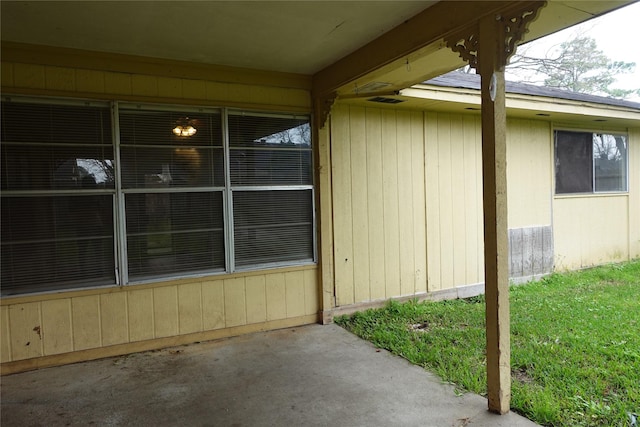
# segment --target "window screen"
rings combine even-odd
[[[555,131],[555,138],[556,194],[586,193],[601,192],[618,192],[627,191],[627,135],[600,134],[587,132]]]
[[[74,288],[115,283],[114,198],[114,153],[112,140],[110,111],[107,105],[88,106],[9,102],[2,102],[2,177],[1,235],[2,295]]]

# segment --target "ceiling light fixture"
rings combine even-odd
[[[178,119],[175,126],[172,131],[176,136],[181,137],[190,137],[196,134],[197,130],[194,125],[195,125],[195,120],[191,120],[187,117],[183,117],[185,118]]]

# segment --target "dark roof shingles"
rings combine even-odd
[[[571,100],[636,109],[640,110],[640,103],[624,100],[569,91],[524,83],[507,81],[506,84],[506,92],[511,93]],[[462,88],[467,89],[480,90],[480,75],[453,71],[424,82],[422,84],[444,87]]]

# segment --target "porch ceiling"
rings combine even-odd
[[[351,94],[368,83],[377,82],[389,83],[387,89],[403,88],[458,67],[463,62],[441,42],[443,34],[427,34],[436,22],[450,30],[463,26],[461,10],[473,8],[491,12],[510,2],[442,1],[431,0],[411,1],[263,1],[1,1],[1,37],[4,41],[106,52],[297,74],[311,76],[324,93],[336,90],[340,94]],[[542,11],[538,20],[531,25],[527,40],[531,40],[615,9],[632,2],[628,0],[552,0]],[[413,33],[398,31],[407,26],[407,19],[413,23]],[[445,14],[448,21],[454,28],[441,24]],[[414,36],[415,40],[407,41],[408,36]]]

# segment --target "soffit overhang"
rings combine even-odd
[[[464,62],[445,45],[444,38],[449,34],[472,27],[479,17],[511,10],[528,2],[496,1],[307,1],[301,2],[239,1],[136,1],[122,2],[100,1],[5,1],[0,2],[1,14],[2,59],[31,62],[46,61],[53,64],[83,63],[96,67],[122,67],[121,57],[148,67],[148,72],[204,76],[220,72],[231,78],[236,74],[278,85],[288,80],[298,87],[312,88],[317,96],[362,94],[362,88],[383,86],[388,91],[402,89],[462,66]],[[551,0],[541,11],[523,40],[532,40],[616,9],[632,2],[627,0]],[[102,54],[102,59],[86,61],[89,52]],[[44,47],[50,48],[50,55],[43,55]]]
[[[584,128],[622,130],[630,128],[640,128],[640,108],[630,108],[598,103],[520,94],[514,93],[506,93],[506,99],[507,117],[514,118],[549,121],[556,123],[569,124]],[[434,86],[426,84],[420,84],[400,91],[399,94],[388,95],[382,97],[402,101],[396,104],[382,104],[378,102],[370,101],[375,97],[343,97],[340,102],[351,105],[366,108],[387,108],[399,110],[416,110],[450,114],[468,114],[480,116],[481,100],[479,90]]]

